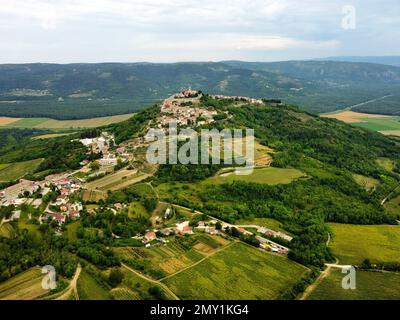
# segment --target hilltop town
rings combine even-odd
[[[18,221],[21,217],[21,212],[28,213],[27,219],[28,223],[35,224],[51,223],[56,233],[61,235],[66,225],[81,218],[81,215],[94,215],[98,212],[108,210],[115,215],[128,210],[129,203],[112,203],[99,206],[88,205],[93,202],[91,195],[101,193],[95,185],[102,181],[112,181],[114,176],[122,175],[122,181],[128,170],[138,176],[137,183],[147,178],[149,174],[141,175],[139,168],[134,168],[135,161],[144,156],[137,150],[142,150],[147,146],[142,138],[120,145],[116,145],[114,135],[103,130],[99,136],[83,138],[78,141],[87,148],[87,153],[95,157],[94,161],[85,160],[80,163],[81,168],[72,172],[67,172],[49,175],[42,181],[30,181],[22,178],[17,184],[8,187],[0,192],[0,206],[9,208],[9,214],[2,219],[2,224],[13,221]],[[161,217],[156,217],[156,223],[143,234],[136,234],[132,238],[143,242],[148,248],[152,245],[167,245],[165,238],[175,234],[186,236],[192,235],[196,232],[225,236],[232,235],[232,228],[238,231],[234,233],[238,238],[241,234],[245,237],[254,236],[261,249],[283,254],[288,254],[288,248],[272,241],[273,237],[291,241],[291,237],[276,231],[258,226],[250,226],[251,229],[257,228],[256,234],[246,230],[245,227],[232,225],[210,216],[207,220],[194,223],[189,220],[185,220],[169,223],[169,216],[176,212],[176,207],[171,202]],[[181,126],[200,126],[213,123],[218,111],[212,108],[206,108],[201,105],[202,92],[189,89],[173,95],[162,102],[155,124],[158,128],[165,128],[173,119]],[[213,99],[222,100],[228,99],[240,103],[262,104],[261,100],[244,97],[212,96]],[[193,219],[198,214],[193,213]],[[121,237],[114,235],[116,239]],[[162,223],[159,228],[160,219]]]

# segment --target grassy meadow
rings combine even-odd
[[[330,245],[335,255],[338,257],[340,264],[344,265],[349,264],[361,264],[363,260],[368,258],[373,262],[400,262],[400,226],[379,225],[367,226],[340,224],[328,224],[333,232],[333,238]]]
[[[236,181],[243,181],[248,182],[263,183],[271,185],[282,184],[288,184],[295,180],[305,176],[305,174],[299,170],[295,169],[286,169],[271,167],[265,168],[258,168],[254,169],[253,173],[249,175],[238,175],[233,172],[222,173],[218,176],[207,179],[207,182],[212,183],[224,183]]]

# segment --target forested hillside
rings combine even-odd
[[[0,116],[23,117],[45,117],[59,119],[78,119],[136,112],[181,90],[190,87],[213,94],[240,95],[261,98],[281,99],[287,102],[301,105],[304,109],[315,112],[326,112],[340,109],[400,91],[400,67],[363,63],[304,61],[270,63],[252,63],[231,61],[218,63],[209,62],[164,64],[138,63],[71,64],[67,65],[46,64],[0,65]]]

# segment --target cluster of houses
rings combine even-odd
[[[169,227],[158,230],[153,230],[146,233],[142,239],[143,243],[148,247],[150,247],[150,242],[157,240],[164,244],[168,242],[162,237],[167,237],[174,234],[181,235],[190,235],[194,234],[195,230],[201,231],[211,235],[215,235],[219,233],[215,226],[216,221],[211,221],[207,223],[203,221],[198,222],[197,226],[194,227],[190,226],[190,221],[185,221],[178,223],[173,227]],[[157,236],[160,235],[160,237]]]
[[[203,125],[208,124],[214,122],[214,116],[218,114],[217,111],[209,110],[193,106],[193,103],[199,102],[201,95],[198,91],[188,90],[165,100],[161,106],[161,115],[158,120],[158,127],[162,128],[168,125],[170,122],[175,121],[180,125],[184,126],[193,125]],[[188,98],[192,104],[191,106],[187,106],[179,100],[173,100],[177,98]]]
[[[116,149],[116,151],[111,151],[111,146],[115,144],[115,139],[113,135],[106,132],[102,132],[100,136],[95,138],[89,138],[81,139],[80,141],[83,145],[87,147],[89,152],[96,153],[94,154],[102,153],[103,157],[96,161],[102,166],[110,166],[118,164],[118,158],[125,158],[125,159],[129,157],[129,153],[126,152],[125,148],[121,147]],[[83,162],[82,165],[86,165]]]
[[[252,104],[262,105],[264,103],[263,100],[259,99],[252,98],[248,97],[240,96],[235,96],[217,95],[213,95],[212,97],[216,99],[225,100],[232,100],[244,102]]]
[[[189,89],[183,91],[182,92],[175,95],[174,98],[177,99],[186,99],[197,98],[201,97],[201,92],[195,90]]]
[[[44,212],[39,219],[40,222],[51,220],[55,220],[60,224],[65,223],[67,217],[74,219],[79,218],[83,207],[81,203],[69,203],[71,194],[81,189],[81,182],[73,177],[69,174],[56,174],[47,176],[43,181],[31,181],[22,179],[16,184],[5,189],[0,192],[0,206],[9,206],[13,205],[17,207],[23,204],[29,205],[39,209],[43,202],[42,197],[51,192],[54,187],[58,190],[59,196],[52,202],[48,204]],[[16,220],[20,218],[21,211],[16,209],[11,217],[11,220]],[[49,208],[54,207],[60,208],[55,212]]]

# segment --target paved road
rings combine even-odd
[[[161,287],[167,292],[176,300],[180,300],[178,296],[174,295],[176,294],[170,290],[165,284],[161,282],[148,277],[124,264],[122,264],[122,268],[123,267],[141,278],[145,280]]]

